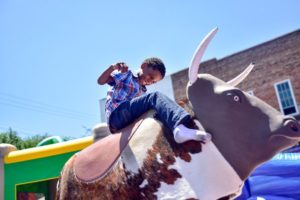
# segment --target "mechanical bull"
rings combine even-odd
[[[57,199],[198,199],[205,200],[230,199],[238,196],[244,181],[257,166],[270,159],[278,152],[294,145],[300,140],[300,126],[294,118],[285,116],[261,100],[242,91],[235,87],[239,83],[247,76],[253,67],[252,64],[238,76],[227,83],[209,74],[198,74],[199,67],[202,56],[208,44],[218,29],[214,28],[201,42],[193,57],[189,71],[189,82],[187,88],[187,95],[196,118],[201,122],[201,128],[212,134],[212,141],[205,144],[194,141],[178,144],[174,141],[170,131],[163,127],[161,123],[153,118],[153,112],[148,112],[130,126],[125,128],[118,133],[110,135],[96,142],[72,157],[65,165],[62,171],[57,190]]]

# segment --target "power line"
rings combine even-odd
[[[33,100],[24,98],[6,93],[2,92],[0,92],[0,105],[7,106],[18,109],[22,109],[40,113],[55,116],[81,121],[81,122],[86,120],[89,119],[97,119],[99,116],[77,111],[70,109],[52,105]],[[13,130],[17,132],[24,137],[26,136],[30,136],[40,134],[49,134],[49,132],[47,131],[31,131],[20,129],[13,127]],[[8,131],[11,126],[1,126],[0,128],[4,131]],[[88,129],[84,128],[87,133]]]
[[[66,108],[59,106],[52,105],[38,101],[26,98],[21,97],[14,95],[2,92],[0,92],[0,96],[3,96],[7,98],[7,97],[11,99],[18,99],[22,101],[28,102],[26,103],[30,102],[28,103],[35,104],[41,106],[47,107],[51,107],[55,109],[64,110],[62,111],[73,113],[89,116],[95,116],[92,114],[83,112],[74,110],[72,109]]]
[[[23,109],[32,111],[41,113],[55,116],[67,118],[72,119],[78,120],[82,120],[86,119],[86,118],[78,116],[62,114],[61,113],[53,112],[42,109],[34,108],[35,107],[24,106],[12,103],[13,102],[4,102],[0,101],[0,104],[3,105],[9,106],[11,107]]]
[[[2,96],[0,103],[0,104],[12,107],[24,109],[41,113],[54,115],[57,116],[70,118],[77,119],[96,118],[96,115],[80,112],[69,109],[51,105],[32,100],[19,97],[12,95],[6,93],[0,92],[0,96]]]

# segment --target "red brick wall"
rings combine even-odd
[[[300,105],[300,29],[293,32],[253,47],[223,58],[219,60],[214,59],[201,63],[200,73],[209,73],[225,81],[227,81],[233,78],[245,69],[252,60],[256,63],[254,70],[250,74],[238,87],[245,91],[253,90],[254,95],[265,101],[280,111],[274,87],[274,83],[288,79],[290,79],[295,96],[297,104]],[[171,75],[175,98],[178,103],[181,100],[185,100],[186,98],[185,90],[188,79],[188,69],[183,70]]]

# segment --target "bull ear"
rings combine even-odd
[[[214,36],[218,30],[218,28],[214,28],[213,30],[209,32],[201,42],[195,52],[192,58],[189,69],[189,80],[190,84],[192,84],[196,81],[198,73],[200,62],[201,64],[201,59],[209,43]]]
[[[254,62],[252,62],[243,72],[236,77],[226,83],[234,87],[236,86],[246,78],[252,70],[254,66]]]

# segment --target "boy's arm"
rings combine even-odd
[[[99,77],[97,81],[99,85],[103,85],[107,83],[109,83],[113,81],[113,79],[111,75],[111,73],[115,70],[117,70],[121,72],[122,73],[126,72],[128,70],[128,66],[125,63],[121,62],[122,63],[117,63],[113,65],[110,65]]]
[[[110,65],[99,77],[97,81],[99,85],[103,85],[107,83],[112,81],[113,79],[110,75],[115,69],[114,70],[114,65]]]

